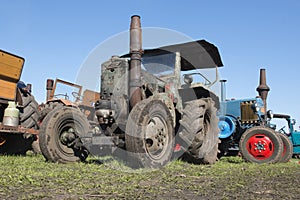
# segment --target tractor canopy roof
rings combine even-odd
[[[148,57],[167,54],[171,52],[175,53],[176,52],[180,52],[181,58],[181,70],[186,71],[196,69],[204,69],[209,68],[222,67],[223,65],[218,49],[216,46],[204,40],[199,40],[195,41],[161,47],[153,49],[145,49],[142,57]],[[120,57],[128,57],[131,55],[127,54]]]

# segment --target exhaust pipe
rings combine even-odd
[[[141,88],[141,57],[143,52],[142,47],[142,32],[141,27],[140,16],[136,15],[135,15],[131,17],[130,32],[130,77],[129,84],[130,104],[133,108],[135,104],[142,100],[142,96],[140,86]]]
[[[225,101],[226,99],[226,84],[224,84],[228,81],[226,80],[220,80],[221,84],[221,101]]]
[[[54,84],[54,80],[50,79],[47,79],[46,86],[46,92],[47,90],[46,97],[46,101],[51,100],[49,99],[54,98],[50,95],[52,95],[53,86]]]
[[[260,69],[260,85],[256,88],[258,89],[256,89],[259,94],[259,95],[262,99],[264,104],[265,115],[264,116],[266,121],[267,115],[266,117],[267,107],[267,100],[266,102],[268,94],[268,93],[270,90],[270,89],[266,83],[266,70],[264,69]]]

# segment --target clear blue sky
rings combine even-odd
[[[74,0],[56,1],[2,0],[0,4],[0,17],[1,21],[0,38],[0,48],[26,58],[22,76],[22,80],[33,85],[33,92],[39,102],[45,101],[45,83],[47,78],[53,78],[57,77],[71,81],[75,81],[81,67],[92,50],[111,37],[129,29],[130,16],[134,14],[141,15],[142,27],[159,27],[180,32],[194,39],[205,39],[214,44],[218,47],[225,67],[221,69],[221,76],[228,80],[227,89],[227,97],[244,98],[256,96],[256,88],[258,84],[259,68],[267,68],[267,82],[271,89],[268,101],[268,107],[276,112],[292,114],[300,124],[299,83],[298,79],[300,63],[296,60],[300,57],[300,1],[294,0],[281,1],[267,0],[240,1],[236,0],[220,1],[209,0],[179,1],[170,0],[150,1],[133,0],[123,1],[78,1]]]

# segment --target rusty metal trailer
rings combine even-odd
[[[20,79],[25,59],[19,56],[0,50],[0,123],[0,154],[25,154],[27,150],[34,148],[38,152],[38,145],[34,144],[37,139],[38,129],[39,128],[38,121],[39,116],[38,105],[31,93],[31,84],[25,85]]]

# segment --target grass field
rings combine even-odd
[[[0,157],[0,198],[3,199],[300,199],[300,167],[299,160],[294,159],[287,163],[259,165],[244,162],[241,158],[235,157],[230,157],[222,159],[214,165],[194,165],[179,161],[173,161],[163,169],[157,170],[133,170],[114,160],[108,158],[102,159],[89,158],[86,163],[63,164],[51,163],[47,163],[41,155],[28,155],[24,157],[4,156]]]

